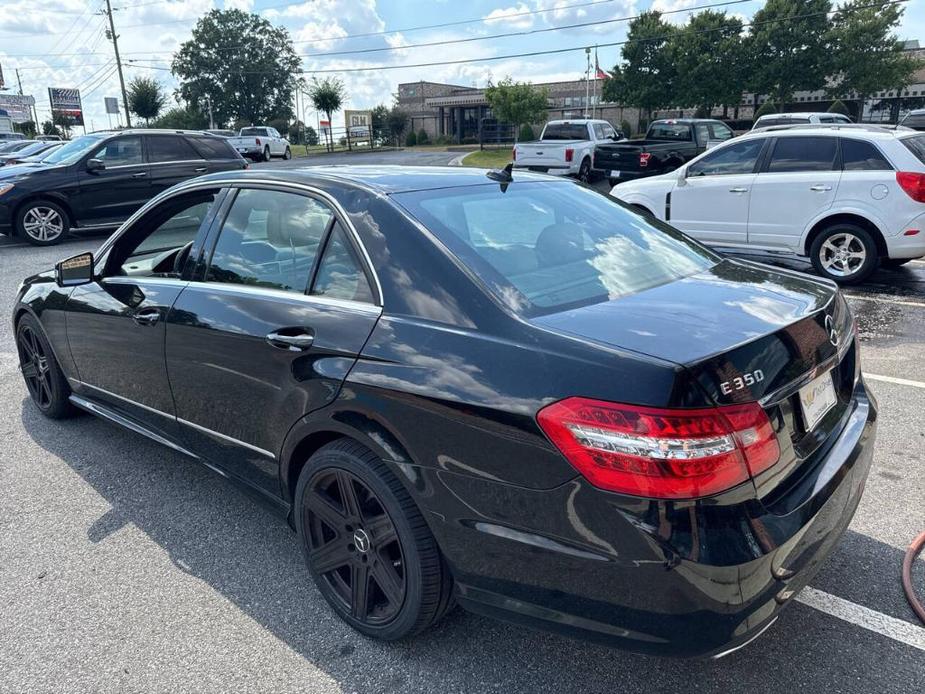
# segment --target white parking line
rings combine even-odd
[[[845,296],[849,299],[882,303],[888,303],[916,307],[925,308],[925,303],[921,302],[908,301],[896,299],[890,299],[881,297],[865,296],[856,295],[856,294],[845,293]]]
[[[811,587],[806,587],[797,595],[796,600],[815,609],[878,634],[921,650],[925,652],[925,629],[909,622],[892,617]]]
[[[925,382],[918,381],[907,379],[881,375],[864,372],[865,379],[868,379],[902,385],[910,386],[925,389]]]

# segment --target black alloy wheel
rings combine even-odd
[[[32,400],[42,413],[51,418],[63,418],[73,413],[74,409],[68,400],[70,389],[47,340],[33,317],[27,315],[21,319],[17,328],[16,339],[20,369]]]
[[[581,163],[578,174],[578,178],[582,183],[588,184],[592,182],[591,162],[589,158],[584,158]]]
[[[380,458],[358,443],[349,439],[340,439],[321,447],[306,463],[300,475],[295,495],[293,517],[310,572],[323,596],[342,619],[361,633],[384,640],[396,640],[419,633],[441,617],[450,607],[452,600],[452,581],[436,542],[420,512],[402,485]]]

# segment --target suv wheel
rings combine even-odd
[[[283,156],[284,160],[290,160],[292,157],[291,149],[287,146]]]
[[[18,234],[31,244],[39,246],[45,246],[57,244],[65,237],[69,230],[70,226],[67,214],[61,207],[54,203],[43,200],[28,202],[19,211],[16,218],[16,229]]]
[[[841,284],[853,284],[861,282],[869,276],[879,265],[879,256],[876,244],[868,231],[859,226],[848,223],[839,223],[826,228],[814,241],[810,250],[811,262],[818,273]]]
[[[266,146],[264,149],[262,159],[263,161],[267,162],[271,160],[271,154],[269,146]]]
[[[442,616],[450,604],[452,583],[435,540],[421,514],[402,485],[376,455],[356,442],[341,438],[321,448],[309,459],[301,473],[295,495],[294,520],[310,572],[323,596],[342,619],[361,633],[384,640],[395,640],[421,632]]]

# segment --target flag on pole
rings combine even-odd
[[[595,73],[596,79],[607,79],[608,75],[601,69],[599,65],[597,52],[597,48],[595,46]]]

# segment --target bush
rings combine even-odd
[[[433,140],[434,144],[441,145],[449,145],[454,143],[454,139],[447,135],[439,135]]]
[[[767,101],[757,109],[754,114],[754,120],[756,120],[760,117],[765,115],[769,115],[773,114],[778,113],[778,110],[774,104],[770,101]]]
[[[410,147],[417,145],[417,137],[414,131],[410,131],[406,136],[405,142],[405,146]]]
[[[520,127],[518,135],[518,142],[525,142],[535,140],[536,138],[534,130],[531,125],[525,124]]]
[[[632,136],[633,132],[632,126],[631,126],[630,122],[625,119],[621,121],[620,126],[621,131],[624,137],[628,138]]]
[[[836,99],[830,106],[827,110],[828,112],[841,114],[850,117],[851,113],[847,106],[839,99]]]
[[[305,126],[304,133],[305,144],[311,146],[315,146],[319,144],[319,138],[318,134],[315,129],[311,126]]]
[[[429,144],[429,137],[426,131],[422,128],[417,135],[417,145],[424,145]]]

